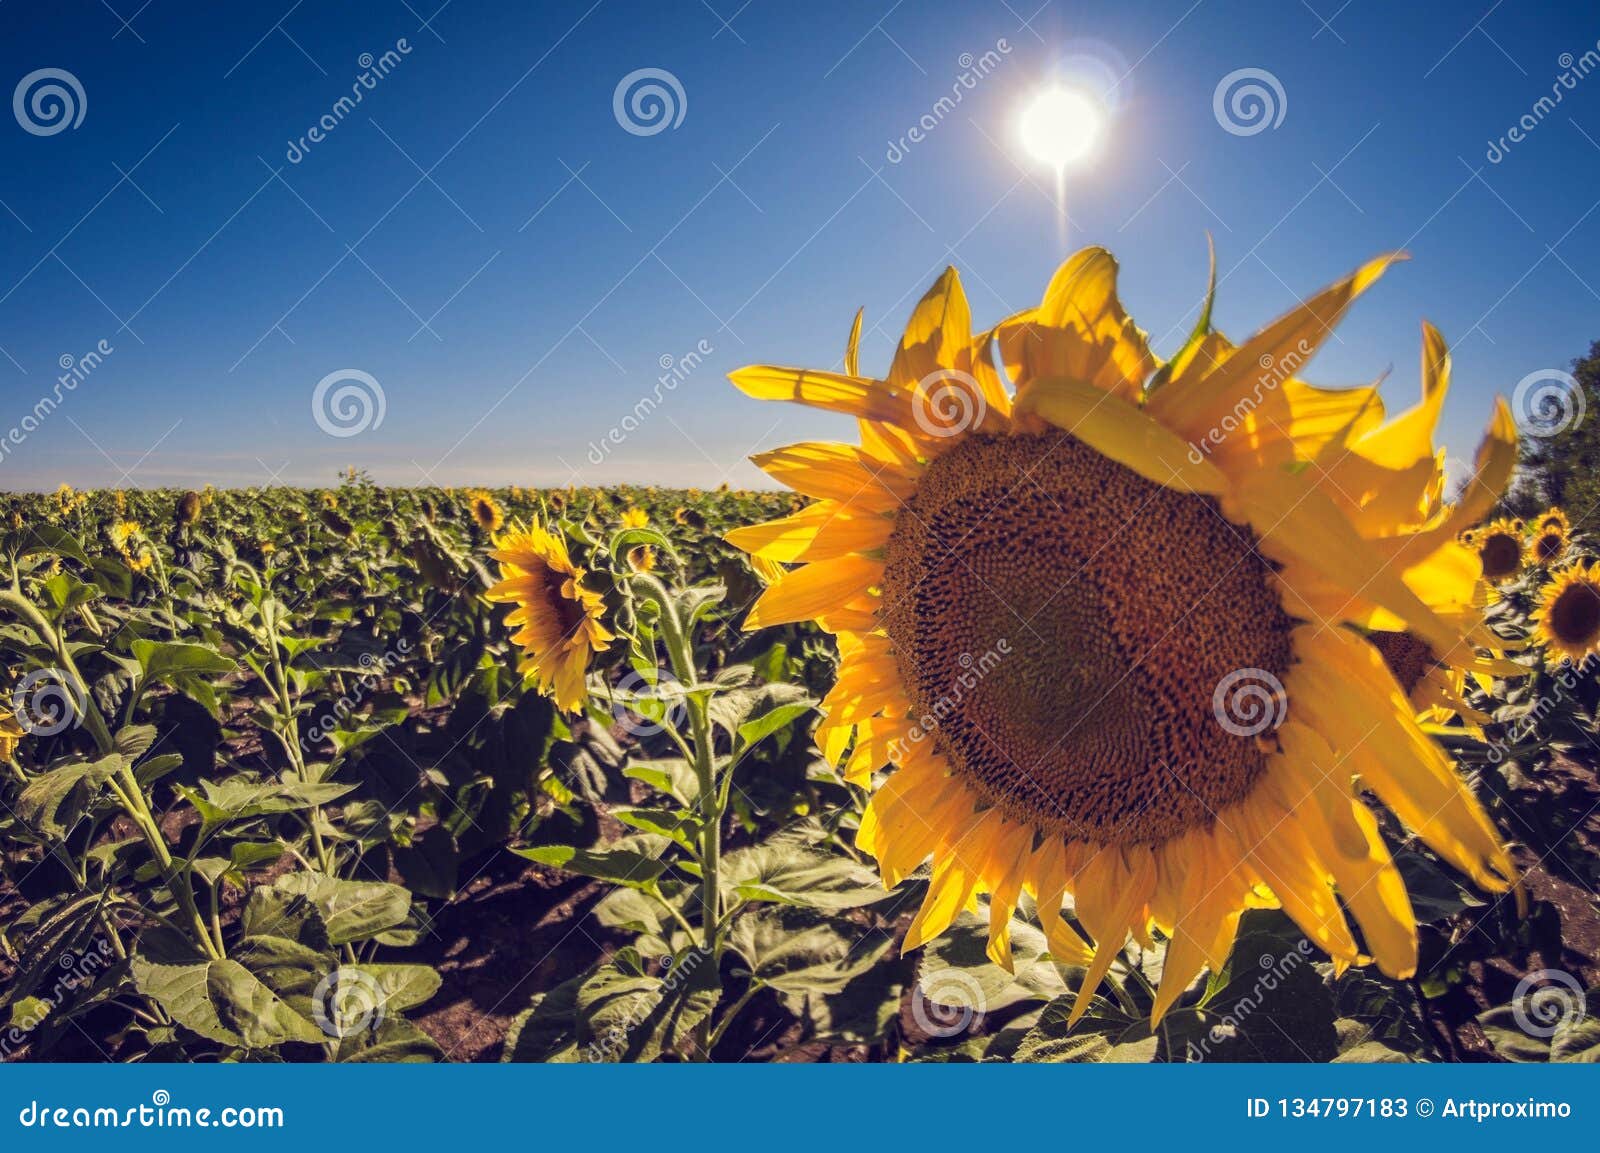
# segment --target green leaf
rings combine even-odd
[[[180,786],[180,791],[197,809],[208,826],[214,827],[231,822],[268,814],[297,811],[334,802],[355,789],[355,784],[324,783],[256,781],[245,777],[231,777],[221,781],[201,780],[199,791]]]
[[[306,897],[315,907],[326,930],[329,944],[340,945],[368,939],[405,921],[410,912],[411,895],[404,887],[386,882],[344,880],[313,873],[302,872],[285,875],[275,882],[274,887],[279,892]]]
[[[146,681],[166,681],[176,675],[215,675],[233,671],[236,663],[208,646],[178,642],[163,642],[142,639],[132,642],[131,650],[142,667]]]
[[[99,795],[106,782],[124,766],[126,760],[119,754],[113,754],[94,762],[78,762],[55,766],[33,778],[19,793],[15,806],[16,815],[27,825],[42,836],[54,840],[63,839]]]
[[[647,849],[645,853],[624,847],[595,850],[580,849],[570,846],[542,846],[512,850],[517,854],[533,861],[570,872],[636,888],[646,888],[652,885],[666,869],[666,863],[658,858],[666,843],[665,838],[638,837],[616,842],[619,846],[630,840]],[[648,855],[648,842],[654,842],[656,855]]]
[[[812,702],[808,700],[777,706],[738,727],[737,734],[740,747],[746,749],[753,747],[766,737],[788,726],[811,711],[813,707]]]
[[[770,987],[786,993],[840,993],[854,978],[870,969],[888,950],[892,942],[889,935],[878,933],[863,934],[860,926],[830,918],[812,909],[778,906],[737,918],[729,935],[729,946],[745,959],[755,977]]]
[[[734,895],[749,901],[767,901],[832,910],[859,907],[885,899],[889,895],[873,871],[845,857],[824,852],[794,842],[774,838],[771,842],[735,851],[723,859],[723,877]]]
[[[1014,971],[1008,972],[987,959],[988,914],[961,913],[946,932],[925,947],[920,979],[925,989],[945,988],[945,982],[976,981],[978,1002],[988,1014],[1028,1001],[1048,1002],[1069,992],[1057,966],[1049,960],[1043,931],[1028,923],[1014,919],[1010,925]],[[961,977],[945,978],[940,972],[947,969],[959,970]]]
[[[516,1017],[508,1030],[501,1062],[573,1063],[582,1059],[577,1045],[576,1018],[578,991],[594,974],[586,971],[568,979],[547,992],[534,995],[528,1008]]]
[[[593,1061],[643,1063],[653,1061],[665,1051],[680,1051],[694,1044],[695,1031],[707,1019],[720,996],[720,982],[715,963],[700,950],[693,949],[677,955],[663,977],[633,974],[618,968],[616,963],[603,966],[579,987],[575,1000],[578,1042],[586,1058]]]

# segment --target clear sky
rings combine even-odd
[[[845,419],[742,398],[724,373],[749,362],[837,366],[854,309],[867,307],[863,367],[881,375],[911,304],[947,262],[960,268],[980,325],[1035,302],[1056,262],[1081,244],[1104,243],[1121,258],[1123,298],[1161,353],[1173,352],[1192,323],[1204,288],[1207,230],[1218,246],[1218,325],[1239,338],[1370,256],[1400,246],[1414,255],[1367,296],[1305,375],[1318,384],[1361,384],[1392,368],[1384,393],[1397,409],[1416,395],[1420,320],[1437,323],[1455,348],[1456,388],[1443,430],[1454,453],[1471,452],[1496,392],[1581,354],[1600,333],[1600,73],[1579,75],[1600,38],[1600,9],[1588,2],[1309,0],[687,0],[508,3],[497,0],[288,0],[219,4],[153,0],[0,0],[0,92],[15,95],[0,138],[0,487],[324,483],[349,463],[390,484],[757,483],[749,452],[793,440],[849,432]],[[1063,223],[1054,175],[1018,147],[1017,117],[1035,92],[1063,81],[1099,92],[1111,115],[1095,153],[1066,172]],[[312,406],[319,382],[346,369],[367,374],[383,395],[382,420],[355,434]],[[1213,98],[1225,76],[1245,68],[1269,72],[1282,93],[1266,127],[1218,117]],[[658,126],[614,105],[620,81],[640,68],[669,72],[670,123]],[[53,85],[76,107],[53,119],[30,98]],[[651,413],[617,439],[607,433],[659,392]],[[681,381],[661,390],[662,367],[692,354]],[[93,366],[68,388],[57,384],[66,358]],[[346,389],[371,386],[339,378],[323,389],[324,410]],[[1491,150],[1524,116],[1533,127]]]

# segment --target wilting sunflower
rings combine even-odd
[[[641,528],[647,526],[649,522],[649,515],[639,507],[630,507],[622,514],[621,524],[624,529]]]
[[[472,518],[479,528],[486,532],[492,533],[497,531],[504,525],[504,515],[500,506],[488,491],[482,489],[469,491],[468,496]]]
[[[1572,565],[1558,572],[1542,591],[1535,613],[1536,635],[1548,650],[1577,663],[1600,648],[1600,573],[1592,561]]]
[[[1482,527],[1476,533],[1476,546],[1485,579],[1498,584],[1518,575],[1522,570],[1524,559],[1524,548],[1521,533],[1521,522],[1500,518]]]
[[[1397,978],[1416,970],[1417,939],[1410,901],[1356,780],[1484,889],[1506,890],[1514,872],[1495,829],[1413,711],[1364,629],[1411,630],[1447,662],[1459,661],[1480,566],[1456,538],[1490,509],[1515,465],[1516,428],[1502,401],[1461,501],[1444,507],[1432,435],[1449,379],[1443,339],[1425,327],[1422,403],[1386,424],[1375,386],[1337,391],[1310,387],[1293,375],[1393,257],[1372,262],[1236,347],[1204,323],[1171,363],[1160,363],[1117,299],[1111,254],[1091,248],[1066,261],[1040,303],[974,341],[967,304],[953,268],[921,299],[883,381],[858,373],[859,315],[841,373],[763,366],[734,372],[733,383],[755,398],[793,400],[858,418],[862,444],[804,443],[757,456],[757,465],[816,502],[787,518],[730,532],[729,541],[767,560],[800,563],[761,595],[746,628],[813,619],[837,638],[842,663],[817,736],[826,754],[861,784],[889,765],[858,835],[891,886],[932,857],[930,888],[902,948],[921,946],[987,891],[990,957],[1010,965],[1009,926],[1022,892],[1035,896],[1053,956],[1090,966],[1073,1011],[1081,1015],[1129,935],[1148,945],[1155,929],[1171,938],[1153,1014],[1158,1020],[1205,965],[1223,966],[1244,908],[1280,905],[1340,967],[1370,959]],[[1092,947],[1061,916],[1067,898]],[[1006,389],[994,349],[1016,389]]]
[[[174,517],[176,524],[183,526],[192,525],[198,521],[202,510],[201,496],[198,492],[190,490],[185,492],[180,498],[175,509]]]
[[[580,709],[586,697],[585,678],[592,654],[605,650],[614,636],[603,625],[603,605],[599,594],[581,585],[586,571],[573,565],[564,538],[536,524],[526,529],[515,525],[497,539],[492,557],[499,562],[501,579],[487,594],[491,600],[517,605],[506,621],[517,629],[512,638],[524,650],[520,668],[534,677],[541,692],[554,697],[558,708],[570,712]]]

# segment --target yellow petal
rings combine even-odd
[[[1227,487],[1227,479],[1216,466],[1200,457],[1183,440],[1127,401],[1081,381],[1055,377],[1033,381],[1025,393],[1019,394],[1014,411],[1020,417],[1037,416],[1157,484],[1174,489],[1210,495],[1221,494]]]

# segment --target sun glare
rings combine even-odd
[[[1032,157],[1059,170],[1084,158],[1094,149],[1103,128],[1105,115],[1103,107],[1091,97],[1079,90],[1057,87],[1040,92],[1023,112],[1019,126],[1021,142]]]

